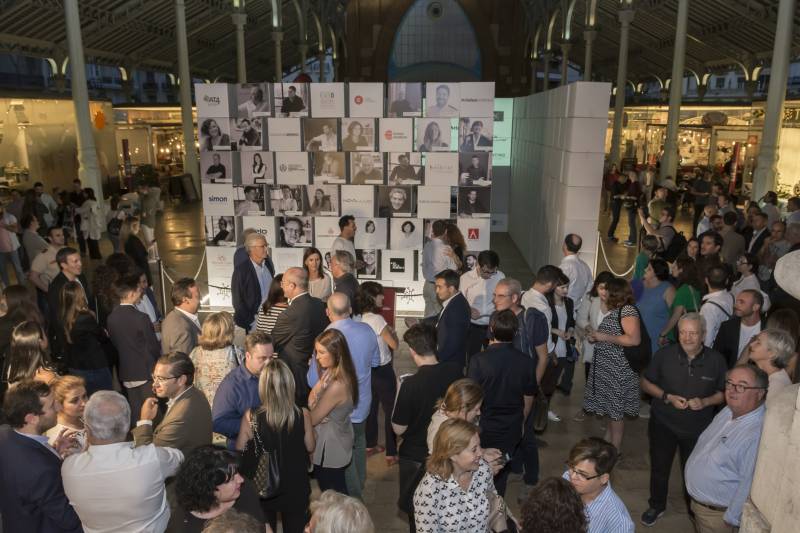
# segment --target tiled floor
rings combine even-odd
[[[192,276],[199,270],[203,247],[203,227],[199,204],[189,205],[170,206],[160,220],[157,236],[161,256],[171,276]],[[541,477],[561,475],[569,448],[583,436],[603,436],[602,422],[593,419],[577,422],[571,418],[579,411],[582,402],[584,382],[583,372],[581,368],[576,370],[575,387],[570,397],[554,396],[553,408],[562,418],[562,422],[551,424],[543,436],[549,445],[540,450]],[[635,419],[627,424],[623,446],[624,460],[614,473],[611,483],[628,507],[638,530],[644,530],[637,519],[646,508],[649,489],[649,473],[647,423],[646,419]],[[405,520],[398,512],[395,504],[397,497],[397,467],[387,468],[383,456],[374,456],[368,460],[368,475],[364,498],[379,531],[386,533],[408,531]],[[692,530],[683,503],[681,478],[676,457],[670,487],[670,497],[667,513],[651,530],[655,532],[685,532]],[[518,278],[524,287],[529,287],[532,281],[532,273],[507,234],[492,234],[492,247],[501,256],[501,268],[507,275]],[[632,262],[636,250],[606,242],[608,258],[614,271],[623,272]],[[397,374],[415,371],[406,347],[403,343],[395,355],[394,363]],[[513,477],[506,497],[513,511],[518,511],[516,500],[520,480]],[[199,272],[198,279],[205,294],[206,274],[204,266]],[[686,215],[681,214],[679,228],[687,233]],[[600,223],[604,234],[609,222],[605,220]],[[403,330],[402,321],[398,321],[401,337]]]

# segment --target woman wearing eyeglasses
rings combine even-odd
[[[254,517],[262,524],[266,524],[257,493],[251,482],[245,480],[239,472],[237,458],[231,452],[209,446],[203,446],[196,449],[187,456],[176,475],[175,484],[178,506],[170,523],[179,525],[177,531],[188,533],[201,532],[207,521],[221,515],[231,508]]]

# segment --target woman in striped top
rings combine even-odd
[[[259,310],[256,321],[256,329],[265,333],[270,334],[276,323],[278,316],[285,311],[288,306],[288,302],[281,287],[281,281],[284,274],[278,274],[273,279],[266,299]]]

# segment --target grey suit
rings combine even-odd
[[[186,456],[197,447],[212,444],[212,418],[210,405],[204,394],[195,387],[190,387],[175,402],[167,412],[159,425],[155,428],[150,424],[146,424],[135,427],[132,432],[136,446],[151,444],[162,447],[170,447],[178,449]]]
[[[162,324],[161,331],[161,347],[164,354],[176,351],[183,352],[188,356],[197,344],[198,337],[200,330],[197,325],[179,310],[175,308],[167,314]]]

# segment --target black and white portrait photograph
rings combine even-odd
[[[408,117],[416,117],[421,116],[422,104],[422,83],[393,82],[388,84],[388,105],[387,116],[395,118]]]
[[[253,118],[237,118],[231,119],[231,140],[236,149],[242,151],[256,151],[263,150],[262,123],[262,118],[257,117]]]
[[[452,145],[452,124],[451,119],[444,118],[416,119],[416,143],[418,152],[445,151],[455,151]]]
[[[242,184],[246,185],[255,184],[273,184],[275,179],[273,152],[258,151],[256,152],[243,152],[239,154],[241,167]]]
[[[457,117],[459,114],[460,98],[459,89],[459,84],[455,83],[442,83],[430,82],[426,84],[426,117]]]
[[[354,243],[356,248],[370,248],[385,249],[387,246],[388,224],[388,220],[384,218],[356,218],[357,230]]]
[[[287,216],[279,218],[279,243],[281,247],[310,247],[313,243],[313,234],[312,217],[296,216]]]
[[[237,103],[237,116],[247,118],[270,116],[271,114],[270,96],[269,91],[270,87],[270,83],[247,83],[243,84],[239,84],[236,89]]]
[[[411,186],[397,186],[393,187],[385,186],[380,186],[378,190],[379,217],[411,217],[415,212],[415,205],[413,196],[414,188]]]
[[[469,118],[463,117],[459,119],[459,151],[464,152],[469,152],[492,151],[493,141],[493,118]]]
[[[478,263],[477,258],[478,252],[467,252],[464,259],[465,267],[468,271],[472,270],[476,267]]]
[[[231,150],[230,123],[228,118],[206,118],[204,119],[198,119],[199,125],[199,137],[200,151],[227,150]]]
[[[317,152],[312,155],[312,175],[314,184],[346,184],[346,154],[343,152]]]
[[[265,211],[266,204],[264,195],[266,189],[261,185],[246,185],[241,186],[234,186],[234,206],[236,216],[255,215],[270,215],[273,213]]]
[[[419,185],[423,183],[424,168],[421,162],[421,154],[417,152],[402,152],[398,153],[390,153],[388,167],[388,185],[398,186],[401,185]]]
[[[421,249],[423,245],[423,219],[411,218],[396,218],[391,220],[390,237],[390,248],[394,250],[414,250]]]
[[[313,216],[337,216],[339,212],[339,188],[335,185],[313,185],[309,186],[305,186],[305,202],[308,207],[306,213]]]
[[[350,153],[350,184],[355,185],[380,185],[384,184],[384,154],[379,152],[366,152],[362,153]]]
[[[274,97],[276,116],[287,117],[304,117],[309,115],[309,85],[306,83],[277,83],[272,86],[275,92]]]
[[[200,152],[200,159],[201,179],[203,183],[233,183],[234,172],[233,165],[233,154],[230,152],[213,151],[211,152]]]
[[[205,216],[206,246],[227,246],[236,247],[236,233],[235,220],[233,216]]]
[[[339,142],[338,128],[338,121],[334,118],[305,118],[303,121],[304,142],[306,151],[315,152],[337,152]]]
[[[342,150],[346,152],[355,151],[374,151],[376,138],[376,122],[374,119],[362,118],[345,118],[341,120],[342,144]]]
[[[490,216],[490,188],[484,187],[459,187],[458,210],[458,216],[463,217],[486,218]]]
[[[296,185],[298,186],[281,185],[283,186],[274,186],[269,188],[270,200],[271,207],[275,215],[300,215],[304,214],[305,201],[304,186]]]
[[[491,185],[491,154],[487,152],[475,152],[471,153],[459,152],[459,186],[474,186],[487,187]]]
[[[356,249],[356,263],[359,267],[357,270],[357,277],[360,279],[379,279],[380,264],[379,260],[380,256],[380,251],[376,249]]]

